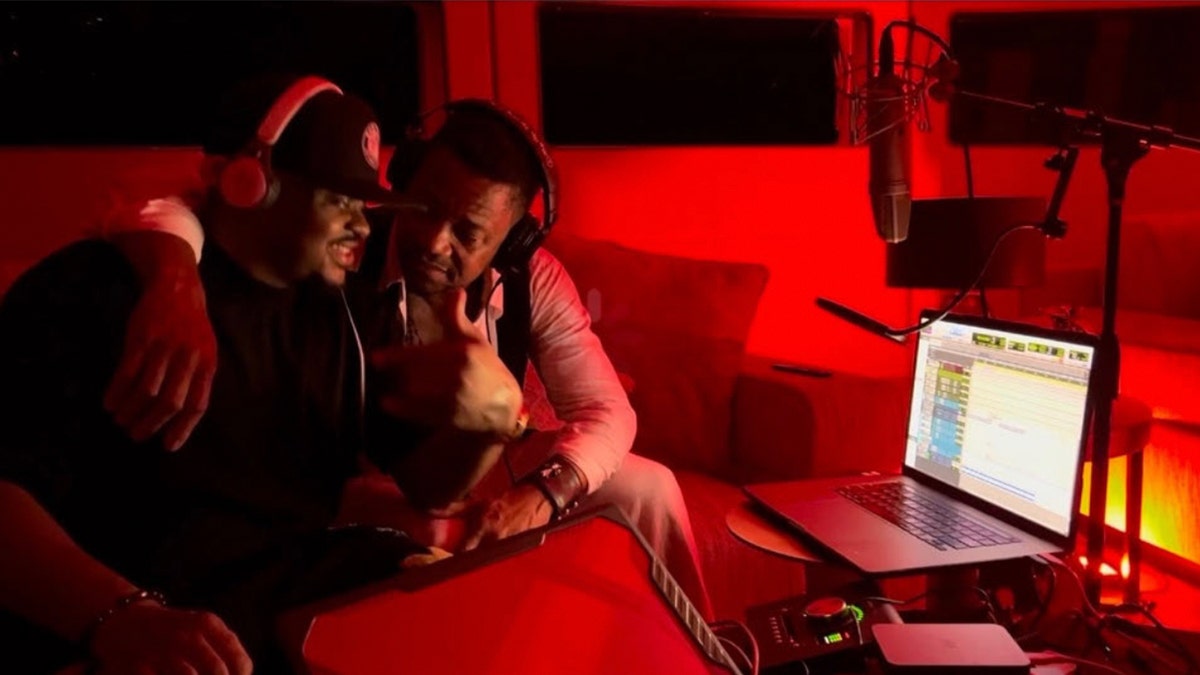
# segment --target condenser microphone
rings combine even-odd
[[[907,136],[908,130],[905,82],[893,72],[894,48],[889,31],[885,29],[881,38],[879,70],[876,77],[870,78],[866,84],[865,101],[867,116],[866,134],[869,139],[869,192],[875,226],[878,234],[886,243],[902,242],[907,238],[911,209],[911,194],[909,183],[911,168],[911,148]]]

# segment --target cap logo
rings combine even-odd
[[[378,170],[379,164],[380,142],[380,130],[378,125],[374,122],[369,122],[364,130],[361,143],[362,150],[364,158],[368,165],[374,170]]]

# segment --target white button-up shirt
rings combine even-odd
[[[632,447],[636,431],[636,416],[616,372],[599,339],[591,329],[591,318],[564,266],[548,251],[539,248],[530,261],[531,339],[529,356],[556,416],[563,425],[556,430],[553,453],[562,455],[580,469],[587,479],[589,492],[595,491],[617,470]],[[490,296],[486,310],[475,320],[475,326],[486,336],[494,349],[498,349],[497,322],[504,313],[504,293],[499,289]],[[407,325],[407,297],[393,242],[389,242],[388,256],[381,287],[401,284],[397,310],[401,325]],[[499,282],[499,272],[489,269],[491,289]]]

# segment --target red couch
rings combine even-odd
[[[725,521],[729,511],[744,501],[740,485],[751,482],[849,474],[866,471],[898,471],[902,459],[904,427],[910,395],[906,378],[879,379],[839,373],[823,378],[773,371],[770,358],[745,354],[744,344],[768,275],[762,265],[689,259],[637,251],[611,243],[578,239],[556,233],[547,246],[568,269],[593,317],[593,326],[618,370],[626,378],[640,427],[633,451],[664,463],[675,471],[687,502],[713,607],[719,618],[742,618],[745,607],[801,593],[805,587],[803,564],[744,544],[731,533]]]

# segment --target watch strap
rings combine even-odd
[[[587,492],[587,484],[582,473],[569,461],[559,456],[554,456],[525,478],[522,482],[527,482],[537,487],[548,500],[553,510],[552,521],[560,520],[578,505],[579,501]]]

